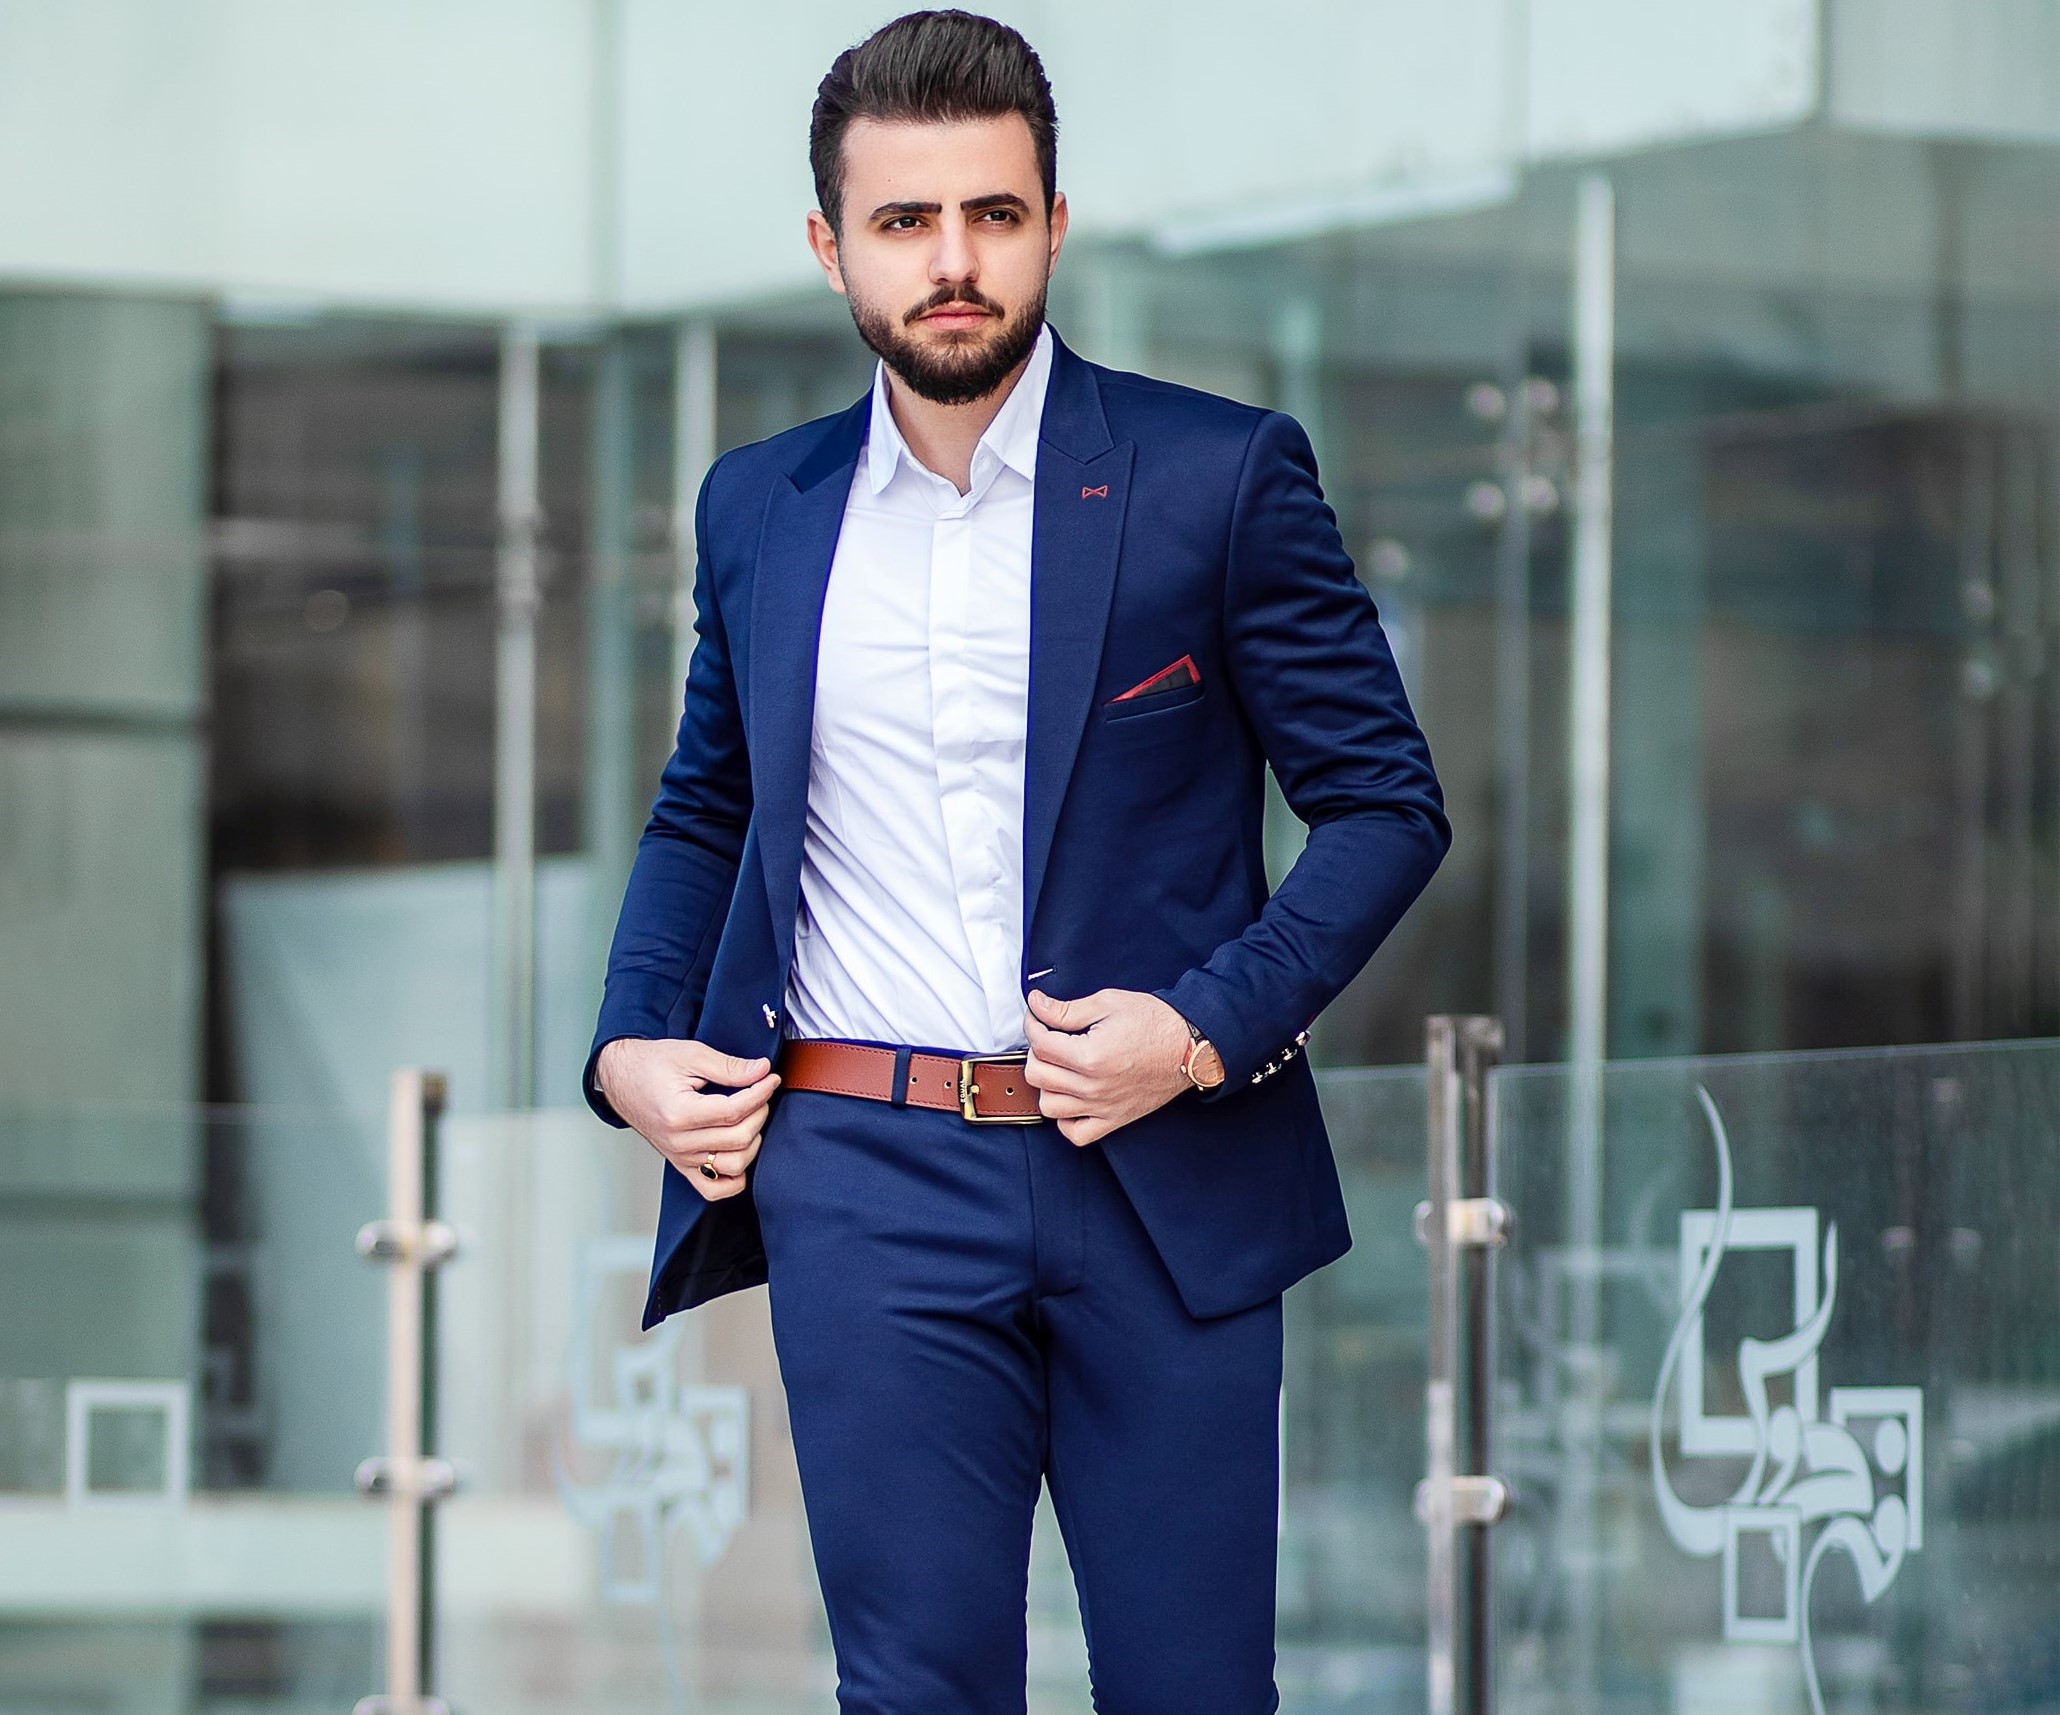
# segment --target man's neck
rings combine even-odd
[[[972,458],[980,440],[1024,374],[1035,353],[1035,347],[989,393],[962,405],[942,405],[916,395],[890,366],[886,369],[889,403],[894,422],[908,448],[926,469],[951,481],[962,495],[970,489]]]

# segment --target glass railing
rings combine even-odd
[[[1506,1711],[2036,1710],[2060,1703],[2060,1048],[2059,1044],[1611,1066],[1587,1086],[1564,1068],[1503,1069],[1486,1084],[1511,1234],[1496,1255],[1486,1453],[1513,1500],[1492,1542],[1492,1701]],[[391,1211],[385,1115],[107,1110],[0,1116],[0,1709],[341,1710],[384,1685],[393,1508],[352,1492],[361,1462],[388,1451],[388,1271],[357,1254],[361,1228]],[[456,1492],[433,1506],[432,1686],[461,1715],[797,1715],[829,1708],[834,1682],[762,1292],[742,1292],[639,1333],[658,1174],[648,1146],[578,1113],[454,1116],[437,1127],[437,1207],[458,1249],[433,1275],[429,1446],[455,1469]],[[1426,1077],[1411,1070],[1330,1072],[1321,1079],[1357,1243],[1288,1297],[1278,1676],[1290,1715],[1424,1709],[1428,1562],[1411,1499],[1425,1467],[1426,1270],[1411,1214],[1426,1191]],[[1070,1572],[1047,1512],[1035,1533],[1030,1601],[1032,1710],[1070,1715],[1090,1707]]]
[[[461,1487],[439,1516],[438,1688],[456,1708],[530,1715],[676,1710],[794,1715],[830,1708],[836,1679],[814,1575],[763,1292],[736,1293],[638,1334],[655,1209],[656,1165],[646,1144],[572,1112],[445,1122],[442,1209],[464,1247],[442,1282],[441,1449],[457,1467]],[[1324,1099],[1338,1142],[1357,1243],[1344,1262],[1297,1288],[1288,1301],[1280,1672],[1289,1707],[1308,1711],[1420,1704],[1423,1569],[1409,1493],[1422,1464],[1422,1262],[1408,1224],[1423,1181],[1423,1075],[1408,1070],[1328,1074]],[[1036,1522],[1029,1601],[1031,1706],[1036,1715],[1088,1715],[1086,1660],[1068,1563],[1047,1503]]]
[[[86,1110],[1,1119],[0,1261],[10,1307],[0,1337],[0,1712],[125,1706],[252,1711],[342,1709],[383,1685],[389,1510],[353,1492],[354,1472],[386,1447],[388,1276],[358,1253],[359,1232],[391,1210],[385,1114]],[[435,1273],[430,1445],[455,1468],[457,1491],[434,1509],[433,1687],[454,1709],[510,1715],[821,1711],[833,1701],[834,1674],[786,1427],[764,1293],[740,1293],[638,1332],[659,1175],[649,1147],[576,1111],[445,1118],[435,1130],[435,1209],[459,1247]],[[1406,1070],[1333,1072],[1324,1081],[1357,1241],[1350,1256],[1290,1294],[1285,1401],[1280,1673],[1291,1709],[1407,1708],[1421,1701],[1422,1558],[1408,1493],[1422,1462],[1422,1260],[1408,1227],[1423,1182],[1423,1074]],[[1066,1556],[1047,1505],[1035,1534],[1030,1600],[1032,1707],[1042,1715],[1088,1711],[1084,1649]]]
[[[1586,1083],[1565,1068],[1507,1069],[1493,1081],[1502,1193],[1514,1230],[1499,1264],[1494,1460],[1515,1501],[1495,1536],[1496,1707],[1520,1715],[1654,1711],[2024,1711],[2060,1709],[2060,1045],[2044,1043],[1616,1065]]]
[[[1279,1592],[1278,1675],[1285,1710],[1301,1715],[1423,1708],[1424,1542],[1412,1513],[1412,1491],[1424,1467],[1425,1255],[1412,1235],[1412,1210],[1425,1191],[1425,1076],[1416,1068],[1320,1072],[1318,1085],[1339,1163],[1355,1244],[1343,1259],[1292,1288],[1286,1299],[1286,1372],[1283,1406],[1284,1503]]]
[[[352,1251],[355,1230],[385,1205],[382,1120],[327,1113],[110,1108],[0,1114],[0,1711],[344,1708],[377,1682],[386,1586],[382,1519],[352,1491],[354,1465],[378,1444],[385,1353],[380,1281]]]
[[[450,1120],[444,1126],[442,1206],[463,1247],[443,1279],[440,1447],[458,1470],[459,1491],[440,1511],[438,1689],[455,1708],[518,1715],[608,1715],[663,1711],[811,1712],[832,1706],[834,1684],[762,1291],[734,1294],[639,1333],[656,1211],[658,1159],[640,1137],[606,1128],[582,1111]]]

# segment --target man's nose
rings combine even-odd
[[[969,230],[962,221],[947,221],[942,224],[939,241],[933,254],[930,272],[933,280],[939,283],[965,283],[977,278],[978,266],[975,248],[971,243]]]

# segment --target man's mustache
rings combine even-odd
[[[907,312],[903,320],[911,324],[929,314],[950,307],[961,307],[999,316],[1004,314],[1002,307],[969,286],[942,288],[930,298]]]

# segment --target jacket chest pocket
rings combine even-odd
[[[1143,721],[1189,707],[1202,701],[1209,688],[1197,679],[1163,689],[1145,691],[1140,694],[1109,701],[1102,706],[1101,715],[1104,722],[1113,726],[1121,723]]]

